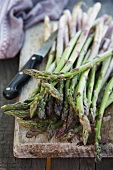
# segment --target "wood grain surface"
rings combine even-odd
[[[10,116],[4,115],[1,109],[0,110],[0,170],[38,170],[45,170],[46,166],[46,160],[44,159],[22,159],[14,158],[13,154],[13,150],[14,122],[14,118]],[[113,170],[113,158],[103,158],[101,162],[102,163],[97,164],[94,162],[94,158],[53,158],[51,162],[51,170],[101,170]],[[16,73],[18,69],[18,56],[14,59],[0,61],[0,106],[10,103],[14,103],[14,100],[12,101],[5,100],[2,94],[4,88],[14,76]],[[113,1],[111,0],[101,0],[102,4],[102,8],[101,13],[106,13],[113,15]],[[76,0],[70,0],[70,2],[67,7],[68,8],[72,9],[73,5],[77,2],[79,2]],[[97,1],[89,0],[85,0],[84,2],[90,6]]]

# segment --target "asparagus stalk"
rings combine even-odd
[[[44,41],[45,41],[50,37],[51,33],[51,29],[50,20],[48,16],[45,16],[44,21]]]
[[[54,61],[56,50],[56,41],[54,41],[54,42],[51,49],[49,54],[48,59],[45,70],[48,71],[48,69],[51,69],[49,68],[53,61]],[[52,32],[56,31],[57,27],[56,23],[53,23],[52,28]]]
[[[109,97],[106,105],[106,108],[113,103],[113,92],[112,92]]]
[[[56,68],[54,71],[55,72],[59,72],[63,67],[66,62],[71,54],[72,51],[80,35],[81,31],[77,32],[75,36],[71,39],[67,47],[62,55],[60,62],[60,63]]]
[[[113,58],[112,58],[107,71],[102,83],[102,88],[107,81],[110,76],[110,75],[113,71]]]
[[[53,72],[55,70],[56,66],[56,61],[55,61],[48,67],[47,71],[49,72]]]
[[[94,59],[89,61],[85,64],[77,68],[75,68],[71,71],[66,73],[51,73],[51,74],[48,72],[41,72],[34,69],[27,69],[23,71],[24,73],[29,75],[37,79],[40,79],[53,80],[51,81],[56,80],[61,80],[59,79],[64,80],[70,78],[70,79],[74,77],[76,75],[86,70],[90,69],[95,65],[103,61],[112,55],[113,55],[112,49],[111,49],[107,51],[102,54],[96,55],[98,56]]]
[[[88,108],[90,108],[92,97],[94,87],[95,79],[96,72],[97,68],[95,65],[91,70],[89,78],[88,89],[87,97],[88,99]],[[105,52],[108,48],[110,41],[109,39],[105,39],[105,41],[102,47],[102,50],[99,52],[101,53]],[[101,72],[100,75],[101,77]]]
[[[83,99],[84,113],[87,117],[89,113],[88,104],[88,100],[86,95],[87,91],[87,85],[86,85],[83,92]]]
[[[93,39],[94,35],[95,34],[91,34],[86,41],[86,42],[81,52],[77,61],[76,66],[75,68],[80,66],[81,65],[87,50],[88,50],[89,47]],[[72,80],[72,82],[69,90],[68,91],[69,94],[68,95],[70,94],[71,95],[73,96],[74,94],[74,90],[79,76],[77,74]]]
[[[94,122],[95,119],[96,113],[96,105],[98,98],[99,93],[101,89],[103,80],[105,76],[107,70],[111,60],[111,57],[109,57],[109,58],[105,60],[102,64],[102,67],[97,81],[95,86],[93,94],[92,102],[91,106],[92,104],[91,109],[91,114]]]
[[[57,48],[56,55],[56,60],[58,66],[59,64],[59,63],[62,53],[63,53],[64,45],[63,41],[64,37],[65,27],[67,24],[67,14],[66,16],[65,14],[61,16],[59,21],[58,28],[57,41],[57,45],[56,50]]]
[[[66,14],[68,18],[67,21],[68,22],[65,28],[65,32],[64,33],[65,35],[64,40],[64,44],[65,48],[66,48],[69,42],[69,31],[68,26],[70,26],[71,15],[70,14],[69,10],[65,10],[64,13],[65,14]],[[56,114],[61,115],[61,114],[63,110],[63,100],[61,101],[57,99],[56,100],[54,106],[54,110]],[[64,81],[60,81],[57,86],[59,88],[57,88],[59,91],[61,95],[62,93],[62,99],[63,97],[63,93]]]
[[[53,60],[54,59],[55,51],[56,42],[54,42],[50,52],[48,61],[46,66],[46,70],[49,70],[51,72],[53,68],[51,68],[49,67]],[[44,118],[43,117],[45,114],[45,107],[46,103],[43,98],[40,102],[39,100],[38,107],[38,115],[40,118]],[[51,33],[50,26],[51,28],[50,23],[50,22],[48,17],[45,17],[45,30],[44,34],[45,32],[44,37],[45,41],[50,35]],[[53,26],[52,31],[55,31],[57,28],[57,26],[54,22]],[[36,106],[35,110],[37,108]],[[44,95],[43,97],[45,98]]]
[[[69,35],[68,37],[69,33],[68,25],[65,26],[64,39],[64,47],[66,48],[68,46],[69,40]]]
[[[82,29],[82,20],[83,12],[81,8],[78,9],[77,20],[77,29],[78,31]]]
[[[56,88],[60,91],[59,92],[62,96],[62,100],[60,100],[56,99],[54,106],[54,110],[56,114],[60,116],[62,112],[63,108],[63,93],[64,81],[62,81],[58,83],[58,88]]]
[[[48,98],[46,105],[46,115],[50,117],[51,115],[54,111],[54,102],[53,97],[49,95]]]
[[[35,129],[40,131],[44,126],[44,130],[46,127],[46,130],[49,124],[49,121],[47,120],[43,121],[45,120],[41,121],[41,120],[36,122],[35,120],[29,120],[17,119],[17,121],[21,126],[31,129]],[[42,131],[41,130],[41,132],[42,132]]]
[[[92,12],[87,21],[85,25],[82,30],[82,32],[78,41],[69,59],[66,64],[61,71],[61,72],[65,72],[69,71],[69,70],[72,66],[76,59],[78,57],[83,46],[86,41],[87,38],[90,30],[97,15],[100,9],[101,5],[100,3],[96,3],[93,8],[92,11]]]
[[[28,99],[27,102],[29,102],[33,100],[35,96],[35,95],[39,93],[41,88],[41,83],[39,83],[37,88],[33,91],[31,95]]]
[[[76,29],[77,25],[77,19],[78,11],[80,8],[82,4],[82,2],[80,2],[76,4],[73,9],[72,13],[72,17],[70,27],[70,36],[71,38],[75,36],[76,32],[77,27]]]
[[[31,108],[30,106],[31,111],[31,114],[36,114],[35,113],[37,109],[37,114],[40,119],[45,118],[46,114],[45,116],[45,109],[47,97],[47,93],[45,96],[45,93],[43,86],[42,88],[42,83],[43,83],[42,81],[41,86],[39,97],[41,93],[44,93],[42,96],[44,97],[40,100],[37,99],[37,103],[35,98],[34,100],[33,100]],[[49,37],[51,34],[51,26],[50,22],[49,17],[45,17],[44,24],[45,24],[44,35],[44,40],[46,41]],[[52,58],[54,57],[55,49],[55,41],[51,49],[49,54],[49,58]],[[32,110],[33,103],[34,103],[35,103],[34,112],[33,109]],[[49,67],[49,63],[47,61],[46,68],[48,67]],[[51,57],[51,52],[53,56]],[[57,25],[53,26],[55,27]],[[57,28],[55,28],[53,28],[55,29]],[[46,70],[48,69],[44,69]],[[32,112],[33,111],[33,113]]]
[[[37,113],[39,118],[41,119],[45,118],[44,119],[46,118],[45,109],[46,104],[47,96],[43,96],[45,97],[41,99],[43,100],[39,101],[37,109]],[[46,93],[46,95],[47,95],[47,94]]]
[[[25,110],[19,110],[15,109],[17,110],[12,110],[4,111],[5,114],[10,115],[16,117],[22,118],[26,118],[30,117],[30,110],[29,109]]]
[[[46,92],[47,92],[51,95],[59,100],[62,100],[62,94],[58,93],[60,92],[50,84],[48,83],[42,83],[43,88],[45,88]]]
[[[4,112],[12,110],[25,110],[29,109],[30,105],[26,103],[18,102],[14,103],[16,104],[10,104],[2,106],[1,108]]]
[[[88,109],[90,109],[91,102],[93,90],[94,85],[95,81],[96,69],[96,67],[95,67],[91,69],[89,76],[88,90],[87,96],[88,102]]]
[[[82,29],[84,27],[87,21],[88,17],[87,13],[83,12],[82,19]]]
[[[65,88],[64,101],[64,105],[62,115],[62,120],[65,120],[67,118],[68,114],[69,105],[68,104],[68,97],[67,99],[68,94],[67,93],[69,88],[70,82],[68,79],[65,83],[64,81],[65,85],[64,83],[65,87],[63,88]]]
[[[86,54],[84,60],[83,58],[83,63],[84,65],[89,58],[91,54],[91,49],[89,49]]]
[[[88,76],[90,69],[89,69],[84,72],[83,73],[80,78],[78,85],[77,95],[76,100],[77,106],[76,106],[78,110],[80,116],[83,115],[84,115],[83,97],[83,93],[85,88]],[[100,45],[102,38],[102,34],[103,22],[101,22],[97,25],[96,30],[94,40],[92,48],[90,57],[91,59],[96,57],[98,53]],[[88,133],[89,133],[87,128],[84,125],[84,120],[82,120],[82,122],[81,123],[81,118],[79,116],[81,124],[83,125],[83,141],[84,145],[86,145],[88,137]],[[89,125],[90,129],[91,128],[90,126],[90,122],[88,122],[89,121],[87,117],[87,120],[87,121]],[[86,115],[84,116],[88,117]]]
[[[45,92],[43,89],[41,92],[36,95],[30,106],[30,117],[31,119],[34,115],[37,109],[39,103],[43,98],[45,94]]]
[[[101,148],[99,142],[100,144],[101,135],[100,137],[101,127],[102,121],[104,112],[106,107],[106,104],[109,98],[109,96],[113,88],[113,76],[108,83],[105,89],[102,100],[99,110],[98,115],[98,119],[96,121],[96,128],[95,143],[95,152],[96,160],[101,160]]]
[[[69,39],[70,37],[71,25],[72,16],[70,11],[68,10],[64,10],[64,12],[63,13],[67,15],[67,19],[68,31]],[[66,38],[64,35],[64,40]],[[66,31],[65,30],[65,32],[66,32]]]

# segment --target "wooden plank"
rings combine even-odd
[[[80,166],[79,170],[95,170],[95,162],[94,158],[87,158],[89,159],[85,158],[80,158],[79,161]]]
[[[69,170],[69,168],[72,170],[95,170],[96,166],[95,168],[95,162],[94,158],[78,158],[80,159],[76,158],[70,158],[72,159],[68,158],[69,159],[65,158],[53,158],[51,164],[51,170],[59,170],[57,169],[62,170],[66,169],[64,170]],[[113,167],[112,165],[111,167]]]
[[[96,170],[113,170],[113,158],[103,158],[102,161],[96,164]]]
[[[3,90],[4,88],[14,76],[16,73],[18,69],[18,57],[13,59],[7,60],[0,60],[0,170],[6,170],[7,165],[11,163],[9,162],[15,162],[15,159],[12,152],[13,150],[13,143],[14,125],[14,118],[11,116],[5,115],[1,109],[1,106],[5,104],[13,103],[16,101],[14,100],[10,100],[12,101],[6,100],[3,96]]]
[[[51,170],[70,170],[68,169],[75,170],[79,170],[79,165],[80,167],[79,160],[80,159],[74,158],[67,158],[69,159],[65,158],[55,158],[57,159],[53,158],[51,164]]]

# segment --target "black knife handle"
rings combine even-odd
[[[42,60],[42,56],[38,55],[36,55],[34,54],[22,68],[16,75],[4,90],[3,92],[3,96],[7,99],[9,100],[12,99],[16,98],[18,96],[21,89],[26,83],[30,78],[30,76],[23,73],[23,70],[26,69],[33,69],[35,65],[38,61],[39,64]]]

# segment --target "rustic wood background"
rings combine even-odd
[[[0,109],[0,170],[30,170],[45,170],[46,168],[46,159],[18,159],[13,156],[13,143],[14,123],[14,118],[3,114],[3,113]],[[95,162],[93,158],[53,158],[51,162],[51,170],[102,170],[113,170],[113,158],[103,158],[102,162],[97,164]],[[5,105],[3,104],[14,103],[15,101],[16,100],[9,101],[5,99],[4,98],[2,94],[4,88],[7,84],[14,76],[16,73],[18,69],[19,58],[17,55],[17,57],[13,59],[0,61],[0,106]],[[107,13],[113,16],[113,0],[99,0],[102,4],[101,14],[103,13]],[[68,6],[67,4],[67,8],[72,9],[73,5],[79,0],[70,0]],[[92,4],[98,0],[92,1],[94,0],[84,0],[85,3],[89,6],[94,5]]]

